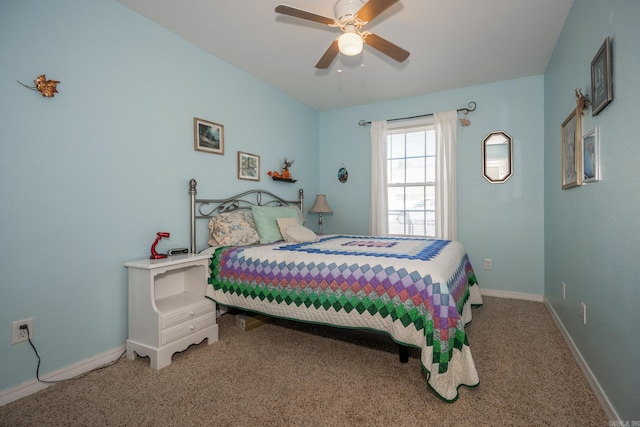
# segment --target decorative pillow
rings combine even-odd
[[[211,230],[210,237],[208,242],[210,246],[241,246],[259,243],[260,239],[256,227],[251,210],[244,209],[221,213],[210,220],[209,225],[209,229]]]
[[[298,220],[299,219],[291,217],[287,217],[289,218],[276,218],[276,221],[278,225],[281,234],[285,241],[290,242],[286,239],[288,237],[286,233],[287,228],[292,226],[296,226],[300,225]]]
[[[289,243],[294,243],[313,242],[319,239],[315,232],[306,227],[299,225],[294,225],[286,228],[285,232],[283,234],[285,241]]]
[[[298,220],[298,224],[301,225],[302,221],[300,220],[299,211],[298,209],[290,207],[279,206],[275,207],[259,206],[252,206],[253,217],[259,237],[260,243],[271,243],[283,240],[283,237],[279,229],[276,218],[295,218]]]

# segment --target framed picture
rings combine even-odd
[[[238,151],[238,179],[242,179],[260,181],[260,157],[257,155]]]
[[[591,182],[600,180],[599,153],[598,129],[594,127],[594,129],[585,134],[582,139],[583,167],[583,182]]]
[[[562,188],[565,189],[581,185],[582,181],[581,131],[581,122],[580,115],[575,108],[563,123],[561,128],[562,140]]]
[[[591,89],[592,111],[592,116],[595,116],[611,102],[613,97],[612,90],[612,80],[610,38],[607,37],[594,58],[591,63]]]
[[[194,117],[194,147],[196,151],[201,151],[218,154],[224,154],[224,127],[222,125]]]

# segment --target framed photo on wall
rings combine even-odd
[[[592,111],[592,116],[595,116],[611,102],[613,97],[612,91],[611,48],[610,38],[607,37],[598,51],[591,63],[591,89]]]
[[[238,179],[253,180],[260,181],[260,157],[257,155],[238,151]]]
[[[589,182],[598,181],[600,178],[599,151],[598,128],[594,128],[583,136],[582,141],[583,165],[583,182]]]
[[[575,108],[562,124],[561,128],[562,154],[562,189],[572,188],[581,185],[582,180],[581,131],[581,116]]]
[[[194,117],[194,147],[196,151],[201,151],[218,154],[224,154],[224,127],[222,125]]]

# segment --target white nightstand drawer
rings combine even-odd
[[[184,301],[186,296],[193,298],[193,296],[185,293],[180,296],[182,300],[182,305],[184,308],[186,304],[192,304],[185,308],[164,314],[161,316],[161,329],[164,330],[168,328],[210,312],[214,312],[215,308],[215,302],[201,296],[198,297],[197,302],[189,301]]]
[[[124,263],[128,270],[128,322],[127,357],[132,360],[137,356],[149,357],[151,369],[160,369],[171,364],[172,355],[206,339],[209,345],[218,340],[218,327],[216,323],[215,302],[205,297],[209,271],[210,255],[194,254],[185,254],[163,259],[145,259]]]
[[[215,323],[215,312],[211,312],[195,318],[192,320],[171,328],[162,331],[161,345],[164,345],[170,342],[190,334],[193,332]]]

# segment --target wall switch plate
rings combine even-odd
[[[31,338],[33,338],[33,318],[26,319],[12,322],[12,344],[15,344],[27,341]],[[27,325],[28,329],[22,329],[19,327],[23,325]]]
[[[566,285],[564,281],[561,282],[562,288],[562,299],[565,300],[566,300]]]
[[[583,324],[585,324],[586,326],[587,321],[586,308],[586,304],[583,302],[581,302],[581,316],[583,320]]]
[[[492,268],[492,259],[485,259],[484,262],[484,269],[487,270],[491,270]]]

